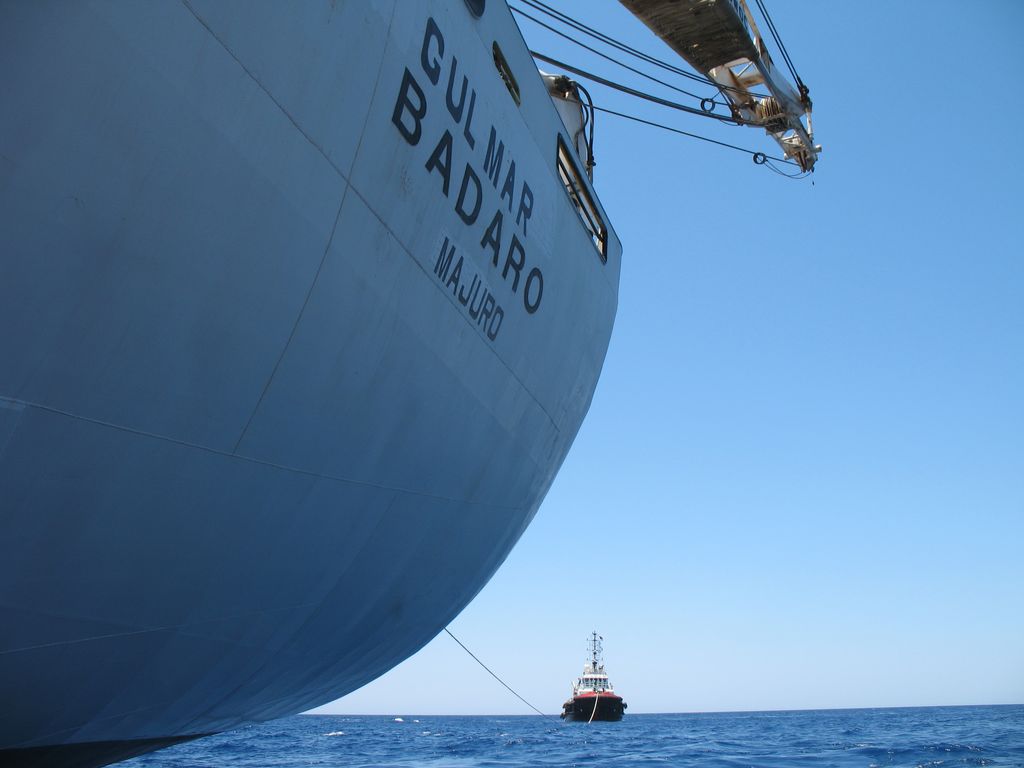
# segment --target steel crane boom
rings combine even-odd
[[[812,104],[807,87],[800,80],[794,85],[775,66],[745,0],[619,0],[691,65],[715,83],[727,99],[734,118],[744,124],[762,127],[778,142],[786,157],[798,163],[802,170],[811,171],[821,150],[813,141],[811,117]],[[768,95],[759,95],[752,89],[761,85]]]

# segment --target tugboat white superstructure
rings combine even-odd
[[[602,638],[595,630],[588,641],[589,659],[585,665],[583,673],[573,685],[572,695],[563,705],[562,718],[572,721],[590,722],[595,721],[620,721],[627,706],[622,697],[616,694],[601,660]]]

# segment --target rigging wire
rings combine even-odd
[[[607,79],[531,50],[531,54],[534,58],[561,68],[597,83],[635,97],[691,114],[715,119],[722,123],[734,125],[758,125],[755,123],[713,113],[702,106],[710,100],[713,110],[716,101],[701,98],[702,109],[698,109],[653,95]],[[807,172],[787,173],[773,163],[789,166],[799,166],[789,159],[768,156],[762,152],[752,150],[611,109],[595,105],[588,92],[587,97],[590,114],[590,130],[592,134],[594,117],[598,111],[748,154],[757,165],[768,165],[770,170],[788,178],[798,179],[807,177]],[[540,0],[519,0],[531,8],[628,53],[681,75],[718,87],[716,83],[686,72],[629,47],[548,6]],[[697,95],[653,77],[560,31],[520,9],[509,5],[511,11],[532,21],[561,37],[603,58],[643,77],[694,98],[699,98]],[[788,59],[788,53],[784,53],[795,79],[803,86]],[[762,8],[766,19],[776,35],[766,11]],[[740,90],[723,85],[719,90]],[[784,47],[780,39],[776,38],[781,51]]]
[[[577,82],[575,85],[578,91],[585,97],[587,109],[584,110],[584,128],[589,128],[589,135],[585,136],[588,152],[587,164],[590,170],[596,163],[594,156],[594,136],[596,117],[593,99],[588,90],[581,84]]]
[[[788,173],[776,167],[772,160],[766,158],[763,164],[771,170],[776,173],[787,178],[797,180],[803,179],[811,175],[812,171],[804,171],[802,170],[795,173]]]
[[[659,84],[698,100],[703,97],[673,85],[622,62],[560,31],[540,20],[515,7],[509,6],[512,11],[536,23],[557,35],[595,54],[632,72]],[[719,119],[732,119],[730,118],[723,118],[719,115]]]
[[[530,7],[570,27],[621,51],[653,64],[673,73],[706,85],[716,86],[714,82],[709,79],[684,70],[631,47],[593,28],[586,25],[574,18],[537,0],[519,0]],[[544,26],[550,30],[551,28],[534,18],[519,9],[512,8],[512,10]],[[700,98],[695,94],[688,94],[696,98]],[[572,38],[568,38],[574,42],[579,42]]]
[[[781,158],[768,156],[763,153],[696,134],[642,118],[595,105],[593,109],[606,113],[682,135],[738,151],[752,156],[757,164],[765,164],[766,159],[788,165],[797,166],[795,162]]]
[[[543,717],[551,718],[555,717],[541,711],[516,692],[488,667],[474,654],[445,626],[444,630],[461,648],[502,685],[525,704]]]
[[[693,73],[630,46],[587,25],[575,18],[548,5],[540,0],[519,0],[531,8],[538,11],[623,52],[680,76],[715,88],[720,91],[726,90],[745,95],[749,92],[742,89],[717,83],[707,76]],[[512,7],[512,10],[536,21],[531,17]],[[754,97],[765,98],[764,94],[751,93]]]
[[[668,100],[618,83],[531,50],[531,54],[534,58],[561,68],[592,81],[635,97],[667,107],[702,117],[714,119],[727,124],[747,124],[758,125],[747,121],[738,121],[732,117],[716,114]]]
[[[762,0],[755,0],[765,20],[773,37],[781,52],[790,72],[801,91],[807,91],[806,87],[799,76],[784,44],[767,9]]]

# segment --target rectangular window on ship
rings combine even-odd
[[[570,152],[561,135],[558,135],[557,167],[558,174],[573,205],[599,253],[602,262],[607,262],[607,229]]]

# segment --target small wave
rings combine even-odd
[[[344,736],[346,732],[340,731],[333,731],[328,733],[324,734],[324,736],[329,737]]]
[[[395,717],[393,721],[399,723],[405,722],[404,721],[404,719],[400,717]]]

